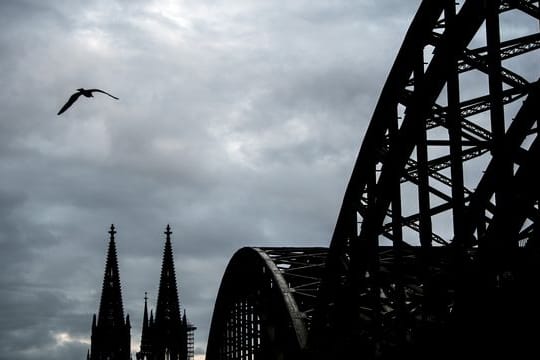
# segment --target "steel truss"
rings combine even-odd
[[[326,248],[246,248],[239,249],[230,261],[222,280],[214,310],[206,356],[207,360],[218,359],[298,359],[305,349],[318,290],[328,251]]]
[[[529,282],[537,271],[534,265],[539,239],[538,223],[539,179],[534,170],[538,163],[539,82],[538,58],[531,59],[532,52],[540,47],[538,24],[540,13],[538,1],[485,1],[469,0],[460,5],[453,1],[424,1],[419,8],[381,94],[365,137],[346,192],[331,244],[314,330],[310,337],[313,357],[336,358],[352,353],[368,358],[393,358],[406,356],[442,358],[487,353],[493,346],[479,339],[488,337],[498,351],[519,352],[517,333],[521,336],[520,343],[530,336],[522,328],[539,320],[538,311],[526,313],[518,311],[518,303],[537,297]],[[530,19],[526,33],[501,39],[503,15]],[[536,64],[527,69],[516,64]]]
[[[535,286],[540,276],[540,195],[538,122],[540,117],[540,63],[537,51],[540,47],[540,2],[536,0],[465,0],[460,4],[452,0],[424,0],[419,7],[383,88],[358,155],[342,204],[322,274],[322,262],[318,263],[311,290],[317,293],[316,301],[302,302],[289,283],[287,272],[277,265],[290,249],[272,258],[269,250],[242,249],[231,261],[223,280],[214,312],[208,350],[209,359],[282,359],[291,356],[320,359],[359,358],[371,359],[422,358],[484,358],[491,352],[514,358],[540,352],[535,346],[540,320],[540,293]],[[237,346],[227,348],[244,324],[236,314],[245,305],[257,331],[249,358],[230,354]]]

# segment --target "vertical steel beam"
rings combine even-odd
[[[353,241],[352,247],[356,253],[350,254],[358,259],[363,259],[361,262],[363,268],[367,264],[371,263],[374,259],[378,245],[378,234],[379,232],[374,223],[374,218],[370,215],[374,212],[369,209],[375,209],[377,200],[376,193],[377,185],[376,164],[374,164],[372,168],[366,169],[368,172],[367,191],[368,213],[364,219],[362,226],[367,229],[365,238],[358,241]]]
[[[239,331],[238,314],[237,315],[238,304],[239,303],[235,302],[233,308],[233,316],[232,314],[233,322],[233,333],[234,345],[233,358],[238,360],[239,356],[238,351],[239,347],[238,340],[239,336],[238,335]]]
[[[398,174],[394,180],[392,187],[392,224],[393,244],[394,248],[399,249],[403,246],[402,217],[401,194],[401,184],[400,177]],[[397,104],[394,104],[390,109],[388,116],[393,119],[389,128],[389,137],[393,143],[397,142],[398,128],[398,113]]]
[[[464,185],[463,172],[462,149],[462,135],[461,120],[459,114],[460,99],[459,76],[457,66],[458,56],[456,49],[455,39],[448,38],[450,51],[448,57],[447,104],[447,123],[449,136],[450,148],[452,188],[451,189],[452,198],[454,241],[458,244],[466,247],[470,247],[470,240],[464,238]],[[447,0],[445,11],[445,20],[448,28],[458,26],[454,23],[456,15],[455,0]]]
[[[403,263],[402,255],[403,247],[403,228],[401,197],[401,180],[399,174],[395,178],[392,187],[392,227],[393,241],[394,257],[396,280],[395,296],[397,319],[396,323],[398,327],[397,332],[399,337],[399,341],[405,343],[406,333],[407,315],[405,303],[404,282],[402,275],[403,271],[402,267]],[[394,120],[390,124],[389,131],[389,135],[391,142],[396,143],[397,139],[399,123],[397,103],[393,105],[390,109],[388,116]]]
[[[432,225],[430,213],[429,171],[428,167],[427,134],[426,130],[425,119],[415,119],[422,122],[419,127],[418,139],[416,149],[418,172],[418,194],[420,237],[420,243],[423,248],[431,247],[432,231]],[[424,63],[423,47],[414,60],[414,90],[416,94],[423,91]],[[422,96],[414,96],[414,98],[420,99]]]
[[[499,12],[500,0],[485,0],[484,5],[486,8],[486,35],[488,51],[487,55],[488,65],[490,108],[491,123],[493,142],[492,149],[493,159],[496,170],[495,198],[496,204],[496,213],[501,215],[498,219],[505,219],[510,212],[509,207],[510,203],[509,199],[512,185],[511,181],[513,169],[506,147],[505,140],[505,123],[502,82],[502,71],[500,51],[500,35]],[[507,227],[501,222],[494,224],[494,230],[495,238],[489,240],[494,243],[489,245],[490,249],[493,245],[496,254],[497,262],[503,258],[504,250],[510,248],[513,241],[507,231]]]
[[[370,216],[367,220],[368,229],[367,234],[367,238],[363,242],[366,247],[361,255],[362,262],[361,264],[360,273],[354,276],[360,276],[360,282],[355,284],[354,294],[357,294],[361,288],[367,289],[369,293],[369,300],[375,325],[379,323],[380,290],[377,282],[379,261],[378,250],[379,242],[378,244],[380,230],[374,220],[374,216]],[[368,185],[368,207],[375,208],[377,205],[376,191],[377,186],[376,167],[374,165]],[[352,328],[356,329],[356,324],[352,324]],[[354,243],[360,244],[359,240]],[[355,245],[357,249],[359,245]],[[357,259],[361,258],[357,256]]]

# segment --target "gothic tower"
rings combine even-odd
[[[145,294],[145,301],[143,317],[143,322],[141,334],[140,352],[136,353],[137,360],[145,360],[152,359],[152,350],[153,336],[152,331],[154,327],[153,314],[151,313],[149,321],[148,315],[147,300],[148,300],[146,291]]]
[[[130,360],[130,327],[129,314],[124,319],[124,315],[118,264],[114,236],[116,232],[112,224],[109,232],[110,237],[105,269],[99,312],[97,318],[94,313],[92,324],[91,343],[91,350],[87,357],[90,360]]]
[[[149,360],[187,360],[193,357],[193,331],[196,329],[181,314],[175,272],[173,254],[170,236],[172,233],[168,224],[165,232],[166,238],[163,257],[155,318],[151,315],[148,321],[147,299],[145,295],[145,306],[143,318],[143,326],[141,340],[141,350],[137,355],[138,360],[148,359]]]

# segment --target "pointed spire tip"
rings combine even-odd
[[[110,230],[108,232],[110,235],[111,239],[113,239],[115,234],[118,233],[115,231],[115,227],[114,224],[111,224]]]
[[[167,235],[167,238],[169,238],[172,233],[171,228],[169,224],[167,224],[166,229],[167,230],[163,233]]]

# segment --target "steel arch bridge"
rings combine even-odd
[[[221,284],[212,321],[207,351],[207,359],[328,359],[351,358],[382,359],[409,358],[469,358],[494,353],[515,358],[532,352],[538,356],[537,342],[540,319],[540,192],[538,123],[540,116],[540,31],[540,0],[423,0],[414,17],[376,105],[349,182],[328,249],[241,249],[231,260]]]
[[[251,248],[245,247],[236,252],[228,265],[220,287],[214,310],[206,356],[210,359],[270,359],[299,358],[306,348],[308,332],[311,326],[312,317],[328,250],[324,248]]]

